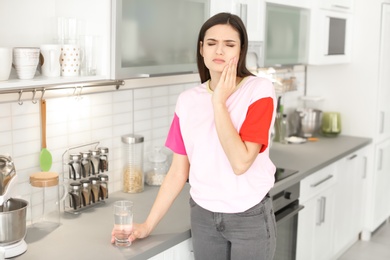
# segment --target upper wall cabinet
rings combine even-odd
[[[210,0],[210,16],[214,15],[221,12],[229,12],[240,16],[244,23],[247,29],[249,41],[263,41],[264,37],[265,6],[265,2],[262,0]]]

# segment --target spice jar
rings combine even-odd
[[[99,200],[100,194],[100,182],[98,177],[91,177],[89,179],[91,183],[91,189],[92,201],[93,203],[97,203],[100,199]]]
[[[96,149],[97,150],[90,150],[91,154],[91,174],[93,175],[97,175],[99,173],[100,165],[100,150]]]
[[[92,200],[91,191],[91,181],[89,180],[83,179],[85,180],[81,180],[80,182],[82,186],[81,189],[81,194],[83,206],[87,206],[91,204]]]
[[[122,136],[123,150],[122,158],[123,162],[123,173],[122,177],[123,181],[123,192],[131,193],[135,193],[142,192],[144,189],[143,159],[143,145],[144,137],[140,135],[128,134],[129,135]]]
[[[72,182],[70,185],[69,195],[70,201],[69,203],[71,208],[72,208],[75,210],[79,209],[82,205],[81,200],[81,192],[82,184],[78,182]]]
[[[146,184],[151,185],[157,185],[155,186],[161,185],[166,175],[168,170],[167,155],[165,154],[161,151],[161,147],[155,147],[153,152],[148,156],[148,166],[149,170],[146,173],[145,180]]]
[[[64,200],[66,196],[66,190],[64,186],[63,193],[60,199],[59,178],[59,174],[52,172],[39,172],[30,175],[30,183],[32,188],[31,197],[31,217],[32,223],[36,228],[43,229],[51,229],[57,227],[60,223],[60,202]]]
[[[98,149],[100,153],[100,172],[104,173],[102,172],[108,171],[108,159],[109,149],[105,147],[99,147]]]
[[[85,152],[81,152],[81,174],[83,178],[89,177],[91,174],[91,152],[87,151]]]
[[[108,175],[100,174],[98,175],[100,182],[100,199],[103,200],[108,198]]]
[[[69,168],[69,178],[74,180],[79,179],[81,179],[81,154],[70,154],[69,157],[69,164],[68,162]]]

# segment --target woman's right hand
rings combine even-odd
[[[128,239],[129,239],[130,242],[132,242],[138,239],[142,239],[147,237],[150,233],[150,231],[148,227],[145,223],[140,224],[136,223],[133,223],[133,229],[131,234]],[[113,243],[115,242],[114,231],[114,227],[111,234],[111,243]]]

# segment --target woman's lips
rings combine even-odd
[[[225,60],[221,59],[213,59],[213,62],[220,64],[225,63]]]

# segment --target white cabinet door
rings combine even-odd
[[[271,3],[283,5],[288,6],[304,8],[310,9],[311,8],[313,4],[312,1],[308,0],[266,0],[267,3]]]
[[[379,84],[379,93],[378,97],[379,101],[379,111],[378,130],[379,140],[384,140],[390,137],[390,106],[388,101],[390,98],[390,39],[390,4],[384,4],[382,8],[381,36],[380,51]]]
[[[210,3],[210,16],[214,15],[220,12],[229,12],[238,15],[243,21],[246,27],[248,35],[249,41],[263,41],[264,37],[264,32],[265,10],[265,4],[264,0],[211,0]]]
[[[335,187],[335,196],[336,198],[335,203],[334,226],[333,246],[335,254],[340,254],[353,244],[358,238],[359,233],[363,230],[363,221],[364,199],[366,195],[366,185],[367,149],[362,149],[349,155],[337,162],[337,183]]]
[[[297,260],[330,260],[333,254],[332,245],[332,221],[334,198],[334,189],[331,187],[316,196],[303,204],[305,208],[299,213],[298,224],[297,251]]]
[[[148,259],[151,260],[167,260],[165,259],[174,260],[194,260],[194,257],[192,249],[192,242],[191,238],[188,239],[170,248],[151,258]]]
[[[390,204],[389,200],[390,196],[390,159],[390,139],[389,139],[377,145],[375,151],[375,157],[376,159],[374,173],[374,180],[373,193],[374,191],[373,201],[374,205],[373,210],[373,220],[374,226],[378,226],[387,219],[390,215]]]

